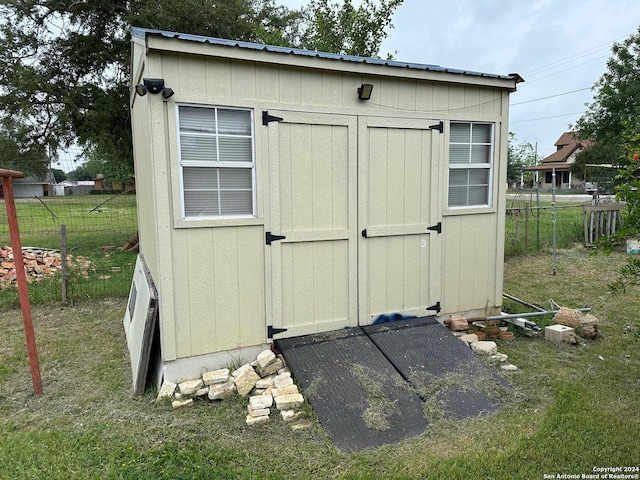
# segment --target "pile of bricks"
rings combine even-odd
[[[61,270],[62,266],[62,258],[60,252],[53,250],[42,249],[30,247],[23,247],[22,250],[26,276],[28,281],[38,281]],[[0,248],[0,288],[5,288],[15,282],[17,277],[16,273],[14,255],[12,247],[7,246]],[[80,266],[85,274],[90,266],[90,261],[80,256],[74,257],[67,255],[67,266]]]
[[[206,398],[213,401],[221,400],[237,394],[248,399],[246,422],[248,426],[268,423],[274,406],[284,421],[289,422],[300,418],[303,413],[299,410],[304,402],[304,398],[293,381],[290,370],[286,366],[282,356],[278,356],[270,350],[264,350],[257,357],[255,361],[245,364],[233,371],[227,368],[206,372],[199,378],[182,382],[178,384],[165,381],[160,390],[157,400],[170,399],[174,409],[193,405],[195,399]]]

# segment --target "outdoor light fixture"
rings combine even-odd
[[[361,100],[369,100],[371,97],[373,86],[372,84],[363,84],[357,89],[358,94],[358,98]]]
[[[142,84],[138,84],[134,87],[136,92],[139,96],[143,96],[148,93],[155,94],[161,93],[163,98],[167,99],[173,95],[174,95],[174,91],[170,88],[164,86],[164,79],[148,79],[144,78]]]

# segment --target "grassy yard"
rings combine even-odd
[[[43,249],[61,250],[61,226],[66,225],[66,252],[73,257],[69,262],[67,282],[68,287],[67,298],[70,302],[106,297],[127,295],[130,287],[136,253],[118,251],[120,247],[137,232],[137,219],[135,195],[94,195],[36,198],[15,200],[22,246],[30,246]],[[61,301],[61,277],[60,272],[33,285],[29,288],[32,303],[53,303]],[[0,200],[0,246],[11,245],[5,206]],[[4,288],[0,284],[0,308],[19,304],[16,288]],[[81,266],[89,261],[89,267]]]
[[[461,420],[444,419],[431,425],[421,437],[371,451],[348,455],[337,452],[309,407],[305,410],[312,427],[296,432],[276,418],[267,426],[249,428],[244,424],[246,402],[238,398],[214,404],[204,400],[187,410],[172,411],[169,405],[156,405],[154,391],[140,398],[131,398],[131,376],[121,319],[126,305],[126,298],[94,300],[71,307],[35,306],[34,315],[45,395],[33,396],[19,310],[4,310],[0,324],[0,478],[54,478],[165,479],[190,478],[251,479],[359,479],[380,478],[413,479],[542,479],[544,475],[591,474],[594,467],[638,466],[640,462],[640,299],[637,289],[612,297],[606,288],[626,259],[623,253],[591,257],[582,247],[559,251],[557,275],[553,277],[550,254],[514,257],[505,264],[505,292],[547,307],[549,298],[570,307],[589,305],[601,322],[602,337],[579,346],[552,345],[539,338],[516,337],[514,341],[498,345],[520,369],[510,375],[514,387],[512,396],[501,411],[489,417]]]
[[[523,200],[507,201],[508,208],[505,224],[505,256],[510,257],[540,251],[551,251],[553,247],[553,213],[551,202],[540,202],[539,208],[532,203],[529,204],[529,213],[527,221],[527,202]],[[555,219],[556,225],[556,248],[564,249],[572,247],[576,243],[584,243],[583,218],[583,208],[581,204],[575,202],[564,202],[561,197],[556,203]]]
[[[92,195],[49,197],[22,199],[16,199],[16,208],[21,236],[22,246],[33,246],[44,248],[60,249],[61,240],[61,225],[66,225],[68,252],[76,254],[91,254],[104,245],[121,245],[137,231],[136,197],[132,194],[116,195]],[[0,201],[0,241],[4,245],[10,244],[4,201]]]

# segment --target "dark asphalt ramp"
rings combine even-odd
[[[500,407],[501,401],[508,392],[509,383],[492,367],[472,353],[471,349],[432,317],[424,317],[285,339],[275,341],[293,374],[332,440],[341,451],[358,451],[396,442],[423,434],[431,420],[478,416],[494,411]]]
[[[424,432],[427,424],[422,410],[423,404],[419,397],[409,389],[403,379],[360,328],[352,328],[332,332],[278,340],[277,344],[294,376],[333,442],[341,451],[350,452],[395,443]]]
[[[362,327],[372,341],[416,391],[427,404],[425,411],[437,417],[458,418],[477,416],[497,410],[510,385],[508,381],[498,373],[495,367],[489,365],[474,354],[467,344],[461,341],[433,317],[420,318]]]

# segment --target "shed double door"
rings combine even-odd
[[[266,229],[267,321],[276,330],[275,338],[327,331],[369,323],[381,313],[426,314],[425,308],[437,301],[434,260],[439,261],[432,231],[428,230],[435,222],[437,200],[436,163],[431,160],[437,146],[432,142],[438,133],[428,129],[429,122],[421,120],[421,128],[415,121],[336,115],[268,111],[283,120],[268,123],[269,165],[269,213]]]

